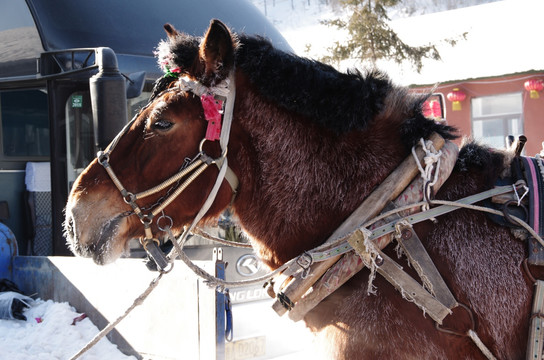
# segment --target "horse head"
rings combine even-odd
[[[77,254],[93,258],[96,263],[103,264],[113,261],[123,254],[130,239],[145,236],[145,231],[150,231],[154,237],[160,232],[160,216],[165,209],[176,232],[193,219],[202,206],[218,175],[219,166],[195,166],[200,164],[213,165],[224,159],[226,153],[217,140],[218,128],[212,128],[213,133],[210,139],[207,117],[220,114],[218,102],[214,98],[228,90],[228,78],[234,66],[234,52],[237,45],[236,37],[219,21],[213,21],[202,40],[179,33],[170,25],[164,25],[169,40],[161,42],[157,54],[161,66],[167,74],[157,81],[149,103],[135,117],[102,154],[85,169],[73,185],[66,208],[65,232],[71,249]],[[215,201],[207,213],[210,217],[218,214],[230,202],[232,191],[226,182],[219,189]],[[181,186],[185,186],[185,179],[194,175],[196,179],[174,198],[170,198]],[[200,173],[189,172],[174,181],[167,181],[188,168],[193,168]]]
[[[65,233],[73,250],[80,255],[91,256],[99,263],[111,262],[123,253],[129,239],[144,236],[148,240],[159,235],[162,210],[172,219],[173,229],[178,231],[198,215],[215,185],[227,158],[229,171],[239,178],[239,187],[232,207],[263,261],[274,268],[295,256],[322,243],[369,193],[407,154],[415,142],[435,131],[451,139],[451,128],[424,118],[421,111],[422,97],[413,96],[405,89],[394,86],[386,75],[377,71],[341,73],[329,66],[275,49],[266,39],[232,33],[219,20],[213,20],[203,39],[177,32],[171,25],[164,25],[169,40],[160,42],[156,54],[165,75],[157,81],[149,103],[97,159],[91,163],[74,184],[66,209]],[[186,158],[191,167],[198,161],[217,164],[207,168],[179,195],[178,188],[184,188],[184,176],[172,183],[167,180],[180,173]],[[213,203],[203,219],[216,217],[232,200],[232,188],[223,180]],[[232,128],[224,125],[222,132],[212,118],[217,120],[219,104],[226,96],[225,115],[232,119]]]

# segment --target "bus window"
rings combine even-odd
[[[66,122],[67,126],[66,137],[68,163],[68,167],[67,171],[69,191],[73,182],[81,172],[96,156],[94,144],[92,114],[90,95],[90,91],[79,91],[73,93],[69,96],[65,106]]]
[[[33,90],[7,91],[0,93],[0,117],[2,132],[2,153],[5,160],[20,158],[42,160],[46,160],[50,155],[49,136],[48,105],[47,95],[44,91],[35,89]]]
[[[79,91],[71,94],[68,99],[65,105],[65,111],[67,123],[66,138],[68,163],[67,168],[68,192],[77,177],[91,161],[95,158],[96,154],[93,132],[93,121],[90,95],[90,91]],[[150,96],[150,90],[146,89],[138,97],[128,100],[128,113],[129,117],[134,116],[140,109],[146,105]]]
[[[0,77],[35,76],[37,72],[36,61],[43,49],[40,37],[29,9],[24,0],[0,0],[0,40]]]
[[[129,119],[130,119],[138,113],[140,109],[146,106],[148,102],[151,95],[151,90],[144,89],[141,94],[137,97],[130,99],[128,99],[128,115]]]

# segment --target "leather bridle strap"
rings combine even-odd
[[[144,227],[145,238],[139,240],[146,251],[156,263],[160,271],[165,271],[169,264],[174,259],[172,251],[169,255],[170,261],[158,247],[160,243],[158,239],[154,237],[151,228],[152,220],[169,205],[201,174],[212,164],[216,165],[219,171],[216,181],[210,193],[188,229],[186,229],[179,241],[181,249],[189,233],[202,218],[213,204],[223,180],[227,180],[235,195],[238,187],[238,180],[236,176],[228,166],[228,162],[226,156],[235,96],[234,71],[231,71],[226,87],[219,88],[217,95],[226,97],[225,113],[223,117],[223,124],[220,137],[220,144],[222,153],[219,158],[212,158],[203,151],[203,145],[207,139],[201,141],[198,154],[190,163],[175,174],[161,183],[147,190],[134,194],[128,191],[117,176],[109,163],[110,155],[123,135],[128,131],[138,115],[133,118],[114,139],[108,146],[105,151],[100,151],[97,155],[97,162],[103,166],[110,178],[121,194],[125,202],[131,206],[133,213],[138,216]],[[136,201],[157,193],[174,184],[186,177],[185,181],[159,203],[148,213],[144,213]],[[177,81],[179,86],[165,91],[190,91],[199,96],[205,92],[214,93],[214,91],[195,81],[185,78],[181,78]]]

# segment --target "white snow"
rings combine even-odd
[[[88,317],[72,325],[74,319],[80,316],[68,303],[59,303],[51,301],[36,300],[24,314],[28,321],[16,320],[0,320],[0,359],[19,360],[60,360],[69,359],[90,341],[99,331]],[[105,338],[79,358],[83,360],[132,360],[136,357],[123,355],[117,348]]]
[[[543,70],[544,47],[540,46],[540,30],[541,18],[544,11],[544,0],[504,0],[446,11],[436,11],[441,9],[431,0],[421,0],[422,5],[426,3],[428,7],[425,15],[406,17],[406,12],[400,9],[391,14],[391,26],[403,41],[412,46],[417,46],[440,41],[446,38],[456,38],[467,31],[467,39],[459,41],[455,47],[440,42],[437,47],[442,57],[442,61],[424,60],[423,69],[419,75],[408,63],[399,65],[391,61],[379,61],[378,67],[386,71],[396,83],[405,85],[414,84],[433,84],[439,82],[503,75],[534,70]],[[319,59],[337,41],[342,42],[347,34],[319,23],[320,19],[341,17],[332,8],[321,4],[319,0],[305,1],[297,0],[289,1],[276,0],[273,7],[271,1],[267,1],[267,16],[277,27],[298,55]],[[361,68],[367,66],[355,61],[346,61],[341,64],[341,70],[351,67]],[[263,11],[263,0],[254,0],[255,4]],[[291,9],[291,3],[296,9]]]

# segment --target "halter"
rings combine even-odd
[[[104,151],[97,152],[97,162],[103,166],[112,181],[120,192],[125,202],[133,209],[129,214],[136,214],[143,225],[145,237],[140,239],[140,242],[150,257],[154,260],[161,271],[165,271],[170,261],[159,248],[160,241],[153,235],[151,227],[153,220],[157,215],[162,214],[157,221],[157,226],[162,229],[159,223],[162,218],[171,220],[168,229],[173,225],[170,217],[164,215],[163,211],[169,205],[202,173],[211,165],[215,164],[218,168],[219,172],[215,183],[205,202],[193,220],[189,228],[185,230],[180,240],[182,245],[186,239],[188,234],[208,211],[216,197],[223,180],[227,180],[235,196],[238,185],[238,179],[228,165],[226,156],[235,99],[235,92],[234,69],[225,81],[213,88],[209,88],[198,82],[185,77],[178,78],[178,86],[161,92],[157,97],[169,92],[188,91],[200,97],[204,95],[211,95],[225,98],[226,102],[220,136],[218,138],[220,142],[221,154],[219,158],[213,158],[204,153],[203,146],[206,141],[214,141],[207,137],[201,140],[199,147],[199,151],[195,157],[186,164],[176,173],[161,183],[147,190],[135,194],[127,190],[116,175],[109,162],[110,156],[123,135],[127,133],[129,129],[143,110],[150,106],[151,102],[139,111],[129,123],[125,126]],[[176,183],[180,185],[171,193],[167,193],[162,200],[153,205],[149,212],[145,213],[143,208],[138,205],[136,201],[157,193]],[[179,184],[183,178],[184,182]]]

